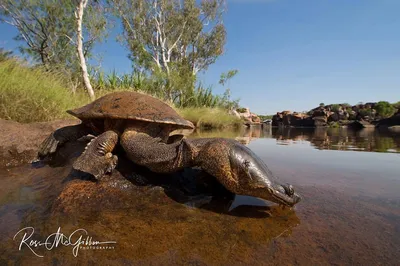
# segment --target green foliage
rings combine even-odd
[[[225,0],[207,0],[197,1],[193,0],[179,1],[145,1],[109,0],[110,6],[115,10],[115,15],[121,19],[123,28],[122,40],[129,50],[131,58],[137,68],[143,71],[151,81],[157,84],[158,89],[164,98],[172,102],[186,102],[185,93],[192,94],[195,86],[196,74],[201,70],[206,70],[223,52],[226,36],[225,28],[221,21]]]
[[[273,115],[258,115],[258,116],[262,122],[263,121],[264,121],[268,119],[272,119]]]
[[[0,118],[22,122],[48,121],[65,117],[69,117],[65,110],[80,106],[89,102],[89,98],[84,94],[72,94],[65,84],[63,74],[59,72],[52,72],[46,71],[40,67],[32,68],[25,66],[15,60],[8,60],[0,62]]]
[[[337,122],[331,122],[329,125],[330,128],[339,128],[340,126],[341,125]]]
[[[238,70],[231,70],[226,73],[223,73],[221,74],[219,84],[223,85],[223,86],[238,73]]]
[[[371,117],[372,115],[372,110],[370,109],[361,109],[357,111],[359,112],[358,113],[362,116],[364,117],[366,116]]]
[[[381,101],[376,104],[375,109],[377,111],[378,115],[384,118],[388,117],[394,114],[395,110],[394,106],[389,103],[390,102],[385,101]]]
[[[245,108],[237,108],[236,111],[240,113],[242,113],[246,112],[247,109]]]
[[[242,121],[234,116],[228,114],[227,110],[218,108],[198,107],[192,107],[188,108],[179,109],[178,111],[184,118],[190,121],[199,128],[223,128],[227,126],[234,126],[238,127],[242,125]]]
[[[14,40],[25,42],[19,48],[22,53],[31,57],[34,61],[43,65],[48,69],[59,70],[73,74],[79,71],[79,64],[77,59],[75,46],[76,40],[76,23],[74,14],[76,6],[76,1],[72,0],[32,0],[28,1],[14,0],[2,0],[0,3],[0,21],[9,23],[14,26],[18,30],[18,34]],[[100,40],[105,36],[107,20],[102,7],[98,1],[90,1],[85,10],[83,25],[84,40],[83,49],[86,57],[91,57],[90,53],[95,43]]]
[[[349,115],[349,118],[347,119],[352,120],[356,120],[356,114],[352,109],[351,107],[348,107],[346,110]]]
[[[40,67],[33,68],[25,66],[15,60],[7,60],[0,63],[0,118],[24,122],[50,121],[56,119],[67,118],[71,118],[65,111],[69,109],[78,107],[88,103],[90,100],[85,93],[80,93],[72,94],[70,89],[68,89],[62,73],[58,72],[49,72]],[[228,126],[237,126],[242,124],[241,120],[233,116],[228,114],[227,109],[217,108],[223,103],[219,102],[219,104],[215,104],[215,108],[203,107],[199,103],[197,107],[177,108],[177,111],[186,119],[191,121],[200,127],[222,128]],[[117,78],[119,83],[116,89],[110,90],[107,84],[110,81],[102,80],[104,87],[96,91],[99,97],[116,90],[127,90],[120,85],[124,83],[124,78]],[[195,97],[196,101],[201,102],[208,102],[208,98],[217,97],[221,100],[221,96],[213,96],[208,88],[209,92],[199,92],[199,96]],[[98,77],[105,76],[99,73]],[[136,77],[132,75],[133,80]]]
[[[319,105],[320,107],[324,107],[326,105],[324,103],[320,103]]]
[[[334,112],[338,112],[340,110],[341,106],[338,104],[334,104],[331,106],[331,110]]]

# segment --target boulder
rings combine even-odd
[[[379,121],[378,120],[377,127],[383,128],[381,127],[387,127],[400,126],[400,110],[398,110],[397,113],[390,117]]]
[[[229,114],[234,116],[240,119],[242,117],[240,115],[236,110],[232,109],[229,111]]]
[[[314,126],[317,127],[323,127],[327,126],[327,117],[325,116],[316,116],[314,117],[313,118],[314,122]]]

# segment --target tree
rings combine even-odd
[[[87,6],[88,2],[88,0],[80,0],[76,8],[75,15],[76,21],[76,25],[77,37],[76,46],[77,52],[79,59],[82,75],[84,85],[92,101],[95,100],[95,96],[94,91],[91,85],[88,72],[87,70],[87,66],[85,57],[83,49],[83,43],[82,24],[83,20],[84,10]]]
[[[105,34],[107,19],[104,15],[103,8],[98,1],[91,1],[89,5],[87,0],[83,1],[79,0],[32,0],[28,1],[16,0],[0,0],[0,21],[7,23],[16,27],[19,32],[15,39],[19,41],[24,41],[26,44],[19,47],[21,52],[31,57],[37,62],[44,66],[48,70],[59,69],[73,77],[79,72],[81,61],[77,60],[77,48],[79,39],[82,41],[81,48],[83,55],[87,58],[91,56],[90,52],[96,42],[101,41]],[[78,18],[73,14],[79,14],[78,9],[83,2],[86,2],[85,8],[85,20],[82,12],[81,22],[81,38],[78,38],[77,26]],[[82,40],[84,35],[85,41]]]
[[[18,41],[24,41],[26,45],[19,46],[21,53],[31,56],[35,61],[40,62],[48,69],[52,65],[67,64],[67,58],[70,58],[73,53],[73,49],[70,49],[68,36],[72,36],[73,32],[73,18],[64,15],[64,12],[72,9],[69,0],[62,4],[57,1],[45,0],[18,1],[8,0],[0,0],[0,17],[1,21],[16,27],[19,33],[14,39]]]
[[[188,89],[193,90],[193,85],[195,81],[195,76],[199,71],[204,70],[218,58],[223,52],[226,36],[225,28],[221,21],[222,14],[224,10],[224,0],[145,0],[110,0],[111,5],[115,8],[117,16],[121,19],[123,28],[123,40],[130,52],[130,57],[136,66],[153,75],[158,76],[162,80],[164,93],[167,99],[172,100],[182,93],[174,84],[190,83]],[[185,77],[182,83],[181,76]]]
[[[230,79],[232,79],[238,72],[238,70],[231,70],[226,73],[223,73],[220,75],[220,79],[219,84],[223,85],[224,87],[225,83],[226,83],[230,81]]]
[[[380,101],[375,105],[375,109],[379,115],[383,117],[387,117],[391,116],[395,112],[395,108],[389,102],[385,101]]]

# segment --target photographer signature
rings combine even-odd
[[[83,247],[83,246],[87,247],[104,245],[111,244],[116,244],[116,241],[96,241],[92,240],[92,237],[88,236],[88,232],[84,229],[78,229],[73,232],[68,236],[61,232],[61,227],[54,233],[50,234],[44,241],[33,239],[33,235],[35,231],[33,227],[25,227],[17,232],[14,236],[12,240],[16,240],[17,237],[22,235],[19,245],[19,251],[24,246],[28,247],[32,252],[32,253],[38,257],[45,257],[37,253],[37,248],[44,246],[47,250],[51,250],[59,246],[72,246],[72,252],[75,258],[77,257],[79,249]]]

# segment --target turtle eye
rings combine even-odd
[[[288,184],[285,186],[283,186],[287,195],[289,196],[293,196],[294,194],[294,190],[292,185]]]
[[[290,185],[288,194],[291,196],[294,195],[294,190],[292,186]]]

